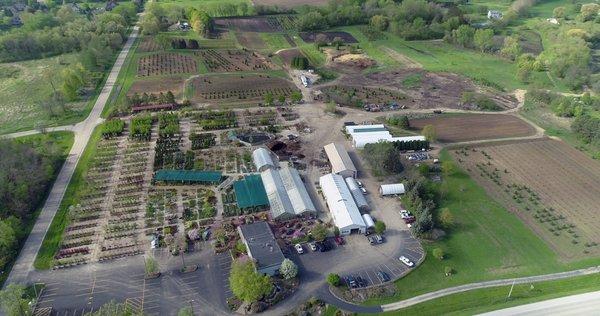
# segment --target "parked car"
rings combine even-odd
[[[356,281],[353,276],[350,275],[346,277],[346,284],[351,288],[356,288],[358,287],[358,283]]]
[[[389,275],[386,272],[382,271],[378,271],[377,274],[378,279],[383,283],[383,282],[387,282],[390,281]]]
[[[399,260],[407,266],[409,267],[413,267],[414,265],[414,263],[406,257],[405,256],[401,256],[400,255]]]
[[[409,216],[411,217],[405,218],[403,219],[406,224],[410,224],[416,221],[416,218],[413,216]]]
[[[330,244],[325,240],[326,241],[316,243],[316,245],[317,249],[321,252],[326,252],[330,250],[332,248]]]
[[[313,242],[312,242],[308,244],[311,251],[316,251],[317,249],[317,247],[315,243]]]
[[[356,276],[356,279],[355,277],[358,287],[365,287],[369,284],[368,283],[366,280],[359,276]]]
[[[339,245],[343,245],[344,243],[344,238],[340,236],[338,236],[334,238],[335,243],[339,246]]]
[[[368,235],[367,238],[367,239],[371,245],[374,245],[375,243],[375,238],[374,240],[373,236]]]
[[[377,244],[379,244],[383,243],[383,237],[381,235],[377,234],[373,235],[373,237],[375,240]]]
[[[361,182],[357,180],[356,179],[356,183],[357,183],[359,187],[363,187],[363,186],[362,182]]]
[[[294,247],[296,250],[298,254],[303,254],[304,252],[304,250],[301,244],[295,244]]]
[[[360,189],[363,195],[366,195],[367,194],[367,190],[363,187],[360,188]]]

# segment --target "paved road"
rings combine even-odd
[[[558,315],[562,316],[571,315],[598,315],[600,310],[600,291],[570,296],[529,304],[514,307],[495,311],[480,315],[491,316],[526,315],[531,316],[535,316]]]
[[[0,137],[5,138],[14,138],[26,136],[33,135],[40,133],[40,130],[29,130],[27,131],[17,132],[8,134],[0,135]],[[61,126],[55,127],[45,128],[45,132],[66,131],[73,131],[75,126],[76,125],[64,125],[66,126]]]
[[[118,57],[110,72],[105,84],[100,93],[88,117],[83,121],[69,128],[75,133],[75,140],[70,152],[53,186],[38,218],[20,253],[14,266],[13,267],[5,285],[12,283],[21,283],[27,280],[27,277],[33,269],[33,264],[34,260],[52,221],[60,205],[66,190],[75,170],[77,164],[86,146],[95,127],[103,121],[101,114],[109,98],[111,92],[126,58],[138,34],[139,29],[136,25],[133,30]],[[33,132],[22,132],[17,134],[27,135]]]

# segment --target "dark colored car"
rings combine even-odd
[[[326,252],[332,249],[331,245],[326,240],[322,242],[318,242],[316,243],[317,249],[318,251],[322,252]]]
[[[387,282],[391,280],[390,279],[387,273],[382,271],[378,271],[377,274],[378,279],[383,283],[383,282]]]
[[[355,278],[358,285],[358,287],[366,287],[368,283],[365,279],[359,276],[358,276]]]
[[[353,276],[347,276],[346,279],[346,284],[351,288],[357,288],[358,286],[358,284]]]

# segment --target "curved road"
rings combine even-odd
[[[67,158],[58,175],[32,230],[27,239],[5,284],[16,283],[21,283],[27,280],[27,277],[32,270],[34,261],[52,221],[60,205],[69,183],[73,175],[78,162],[88,142],[95,127],[102,123],[101,113],[107,103],[120,71],[131,48],[138,35],[139,29],[136,25],[132,31],[118,56],[98,97],[88,117],[83,121],[73,126],[58,127],[48,130],[72,130],[75,134],[75,140]],[[38,131],[27,131],[7,135],[9,138],[34,134]]]

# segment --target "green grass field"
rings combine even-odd
[[[0,134],[33,129],[39,124],[46,126],[56,126],[74,123],[83,120],[93,105],[93,102],[76,102],[67,104],[64,112],[60,107],[54,107],[52,114],[43,105],[51,94],[52,88],[50,81],[51,77],[55,85],[59,84],[57,77],[64,68],[76,61],[77,55],[73,54],[67,54],[61,56],[28,61],[4,64],[0,64],[0,94],[2,98],[0,102]]]
[[[585,267],[600,262],[599,258],[566,264],[558,261],[557,257],[543,241],[538,237],[522,222],[498,203],[493,200],[464,171],[458,170],[444,181],[445,192],[439,207],[446,207],[450,209],[455,219],[455,224],[444,239],[434,242],[422,242],[428,254],[423,264],[406,276],[396,282],[397,292],[395,296],[381,299],[372,299],[366,302],[367,305],[378,305],[392,302],[440,289],[473,282],[503,278],[543,274]],[[431,255],[432,250],[438,247],[442,248],[448,255],[442,262]],[[455,272],[452,276],[446,277],[443,269],[447,266],[452,267]],[[449,153],[444,150],[439,157],[444,161],[451,160]]]
[[[470,291],[451,295],[419,304],[403,309],[396,311],[384,313],[386,315],[471,315],[540,301],[565,296],[578,294],[600,290],[600,275],[596,274],[595,275],[583,276],[555,281],[539,282],[531,284],[514,285],[510,298],[508,296],[511,286],[504,286]]]
[[[44,147],[51,143],[57,146],[62,157],[60,163],[61,167],[68,154],[74,142],[74,133],[65,131],[60,131],[58,132],[52,132],[45,134],[39,134],[21,137],[15,139],[17,142],[30,145],[35,148]],[[38,208],[33,214],[32,219],[23,224],[27,236],[30,233],[46,199],[42,199]],[[0,274],[0,288],[2,286],[8,276],[14,262],[10,262],[6,268],[6,273]],[[60,170],[60,166],[55,169],[55,178]],[[51,186],[49,183],[46,194],[50,192]],[[19,252],[25,241],[24,239],[19,246]]]
[[[89,164],[95,155],[97,143],[100,139],[101,125],[95,129],[77,166],[63,198],[60,207],[53,220],[34,262],[35,269],[50,269],[52,266],[53,258],[59,247],[62,235],[68,223],[68,206],[76,204],[78,197],[78,191],[84,183],[84,176],[89,168]]]

